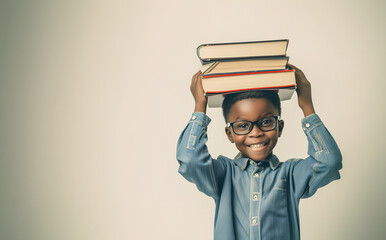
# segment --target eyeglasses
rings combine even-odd
[[[266,132],[274,130],[277,126],[277,123],[280,118],[280,116],[268,116],[270,117],[265,117],[254,122],[245,120],[232,122],[227,124],[228,127],[232,127],[234,133],[238,135],[244,135],[249,134],[252,130],[254,125],[256,125],[261,131]]]

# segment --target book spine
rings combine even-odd
[[[210,44],[200,44],[202,45],[198,46],[196,50],[198,58],[199,58],[202,64],[205,64],[206,61],[205,60],[201,58],[200,51],[201,48],[205,46],[210,46]]]
[[[287,52],[288,47],[289,43],[289,39],[287,39],[287,42],[285,52]]]

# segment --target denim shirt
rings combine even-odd
[[[206,144],[207,138],[207,127],[211,120],[205,113],[195,112],[192,116],[188,124],[179,138],[177,148],[177,159],[180,165],[178,171],[185,178],[196,185],[199,190],[214,199],[216,204],[214,224],[214,240],[221,240],[276,240],[280,239],[293,240],[300,239],[299,224],[299,200],[313,195],[317,189],[324,186],[332,181],[340,178],[339,170],[343,167],[341,154],[334,140],[316,113],[306,117],[302,121],[302,128],[308,139],[308,157],[304,159],[291,159],[281,163],[274,154],[268,159],[258,162],[242,157],[240,153],[233,160],[220,155],[217,159],[212,158],[208,151]]]

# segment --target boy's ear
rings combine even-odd
[[[228,138],[231,143],[234,143],[234,140],[232,134],[232,129],[231,131],[230,127],[225,127],[225,131]]]
[[[278,125],[278,137],[280,137],[282,133],[284,126],[284,120],[279,120]]]

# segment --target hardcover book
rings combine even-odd
[[[200,45],[197,49],[197,54],[199,58],[203,63],[212,61],[228,59],[249,58],[257,57],[278,56],[285,56],[288,44],[289,39],[282,39],[280,40],[259,41],[249,42],[240,42],[224,43],[204,44]]]
[[[265,71],[270,70],[285,70],[289,59],[289,57],[264,57],[262,58],[245,59],[237,60],[230,60],[216,61],[204,64],[200,69],[204,77],[205,76],[215,74],[223,74],[245,72]]]

